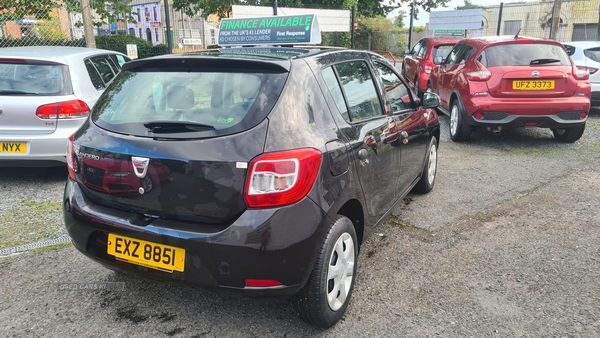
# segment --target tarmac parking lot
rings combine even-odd
[[[0,257],[0,295],[0,330],[3,336],[212,337],[360,337],[434,336],[457,337],[571,336],[600,337],[600,212],[600,111],[592,110],[584,136],[572,145],[557,142],[550,131],[542,129],[509,130],[498,136],[484,131],[475,133],[469,143],[454,143],[448,139],[448,117],[441,116],[442,130],[435,187],[429,195],[408,195],[361,248],[356,286],[347,313],[337,325],[326,331],[317,330],[299,320],[286,300],[240,299],[118,274],[91,261],[68,245]],[[63,235],[60,205],[67,170],[0,168],[0,249]]]

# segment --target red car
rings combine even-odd
[[[591,89],[588,72],[579,70],[570,59],[561,43],[551,40],[525,37],[495,36],[461,40],[442,63],[433,70],[431,78],[434,92],[439,95],[441,103],[438,109],[450,117],[450,135],[453,141],[468,141],[472,130],[476,127],[484,127],[498,135],[503,129],[521,127],[538,127],[551,129],[556,139],[563,142],[575,142],[583,135],[590,107]]]
[[[424,38],[418,41],[411,51],[406,50],[402,68],[403,74],[418,95],[422,98],[422,93],[426,91],[431,91],[430,73],[435,65],[434,60],[436,57],[444,60],[456,43],[463,39],[461,38],[439,38]]]

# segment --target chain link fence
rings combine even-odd
[[[132,11],[121,13],[110,12],[110,19],[101,19],[97,13],[93,16],[96,47],[126,52],[126,44],[137,44],[138,56],[143,57],[167,53],[170,41],[173,53],[201,50],[217,45],[219,18],[211,15],[206,20],[199,15],[190,16],[171,7],[166,8],[162,0],[131,0],[128,4]],[[482,7],[481,29],[467,30],[467,37],[494,35],[515,35],[549,38],[563,42],[599,39],[598,31],[600,0],[575,0],[546,1],[506,3]],[[83,23],[83,11],[79,0],[39,0],[45,5],[38,8],[23,8],[27,2],[14,0],[15,8],[0,9],[0,47],[27,46],[86,46]],[[371,31],[359,27],[355,32],[354,45],[356,49],[381,50],[400,56],[408,49],[408,34],[407,30]],[[350,32],[322,32],[322,45],[344,47],[350,47],[351,37]],[[432,30],[414,30],[412,38],[413,45],[422,37],[435,35]],[[326,9],[342,9],[332,6]]]

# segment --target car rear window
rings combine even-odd
[[[565,50],[559,46],[551,44],[537,43],[533,44],[529,43],[514,43],[512,44],[505,44],[492,46],[485,49],[483,53],[484,57],[482,62],[486,67],[507,66],[527,66],[532,64],[547,65],[562,65],[569,66],[570,62]],[[552,60],[556,60],[555,62],[541,61],[542,60]]]
[[[452,44],[448,45],[442,45],[436,46],[433,48],[432,55],[433,60],[437,57],[442,57],[442,60],[445,60],[448,55],[454,46],[455,45]]]
[[[600,62],[600,47],[595,48],[587,49],[584,51],[584,55],[590,59],[596,62]]]
[[[168,68],[168,71],[155,70],[135,72],[125,71],[117,76],[100,98],[92,113],[92,121],[101,127],[115,132],[141,136],[155,137],[159,136],[176,138],[207,137],[237,132],[254,126],[264,119],[271,109],[281,92],[288,73],[259,73],[207,71],[191,72],[187,69]],[[170,128],[153,128],[148,126],[149,122],[155,122],[154,127],[161,124]]]
[[[40,95],[49,96],[70,94],[71,90],[68,84],[68,69],[66,65],[31,64],[32,63],[4,63],[0,62],[0,95],[13,95],[17,94],[24,95]]]

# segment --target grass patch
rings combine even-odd
[[[435,233],[430,232],[426,230],[418,228],[408,223],[403,221],[397,217],[391,214],[386,217],[385,222],[399,228],[406,233],[411,237],[424,242],[428,243],[432,242],[435,236]]]
[[[70,242],[64,242],[66,243],[62,243],[49,246],[41,248],[36,249],[32,250],[37,253],[39,253],[57,250],[60,249],[72,246],[72,243]]]
[[[3,249],[38,242],[55,238],[65,233],[64,228],[62,214],[62,206],[61,202],[52,202],[48,201],[40,202],[26,200],[20,202],[18,206],[0,212],[0,249]]]

